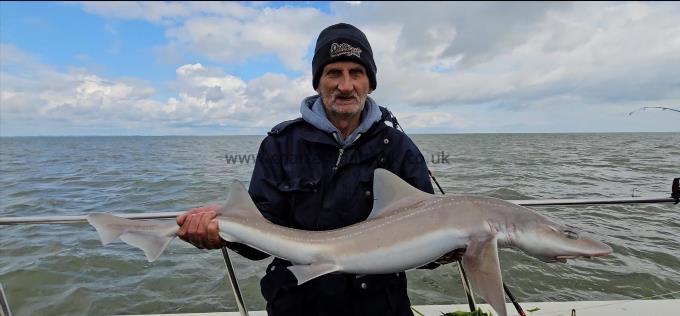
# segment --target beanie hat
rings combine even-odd
[[[321,32],[317,40],[314,55],[312,62],[313,82],[313,86],[316,91],[325,65],[337,61],[354,61],[360,63],[365,67],[370,84],[371,89],[375,90],[377,86],[376,77],[377,68],[374,61],[371,47],[364,33],[357,28],[349,24],[344,23],[340,23],[328,27]]]

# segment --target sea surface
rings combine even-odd
[[[96,211],[129,213],[181,211],[209,203],[222,203],[233,178],[248,182],[254,165],[247,155],[256,153],[263,136],[168,137],[39,137],[0,138],[0,217],[23,216],[81,215]],[[156,262],[148,263],[141,251],[121,243],[102,246],[94,229],[86,224],[0,226],[0,278],[14,315],[96,315],[236,311],[220,251],[200,250],[176,239]],[[618,133],[614,134],[482,134],[412,135],[447,194],[476,194],[508,199],[591,198],[641,196],[669,196],[672,178],[680,176],[680,133]],[[680,298],[680,206],[668,204],[534,208],[539,212],[562,223],[575,227],[611,245],[616,253],[608,257],[589,260],[573,260],[565,264],[543,262],[514,250],[501,249],[500,259],[505,281],[519,301],[619,300],[650,298]],[[410,296],[413,304],[445,304],[466,302],[455,265],[430,270],[408,271]],[[264,309],[264,302],[259,291],[259,280],[269,259],[253,262],[233,254],[235,264],[247,305],[252,310]]]

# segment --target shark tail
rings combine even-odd
[[[178,227],[175,223],[171,223],[160,221],[134,220],[124,218],[104,213],[92,213],[87,216],[88,222],[97,230],[103,245],[113,242],[116,238],[120,238],[123,242],[143,250],[149,262],[152,262],[158,258],[176,235]]]

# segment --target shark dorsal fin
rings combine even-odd
[[[400,201],[412,203],[430,198],[433,195],[419,190],[388,170],[379,168],[374,171],[373,193],[375,198],[373,208],[367,219],[373,219],[388,214],[392,211],[399,209]]]
[[[232,183],[230,192],[225,205],[217,211],[220,216],[237,217],[262,217],[262,215],[254,203],[248,192],[240,181],[234,180]]]

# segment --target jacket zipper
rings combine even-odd
[[[345,150],[344,148],[339,148],[338,151],[338,156],[336,162],[336,163],[332,168],[332,172],[329,178],[323,182],[327,183],[332,182],[334,177],[336,174],[343,155]],[[318,228],[319,214],[317,214],[314,224],[314,227],[316,231]],[[363,134],[359,133],[352,142],[352,144],[358,140]],[[337,142],[337,135],[335,132],[333,135]],[[326,193],[325,190],[322,190],[324,197]],[[319,187],[324,187],[326,186],[320,184]],[[326,199],[322,198],[322,201]]]
[[[334,174],[337,170],[342,157],[344,152],[344,148],[340,148],[339,151],[338,157],[335,166],[334,165],[333,169]]]
[[[332,168],[332,172],[330,176],[325,180],[321,180],[326,183],[332,182],[335,175],[344,152],[344,148],[339,148],[338,151],[338,157],[336,161],[336,163]],[[314,230],[318,230],[319,224],[319,218],[321,214],[321,212],[319,212],[316,216],[314,223]],[[322,195],[325,196],[326,192],[326,190],[322,190]],[[321,188],[325,187],[325,185],[319,184],[320,189]],[[322,197],[322,202],[326,199]]]

